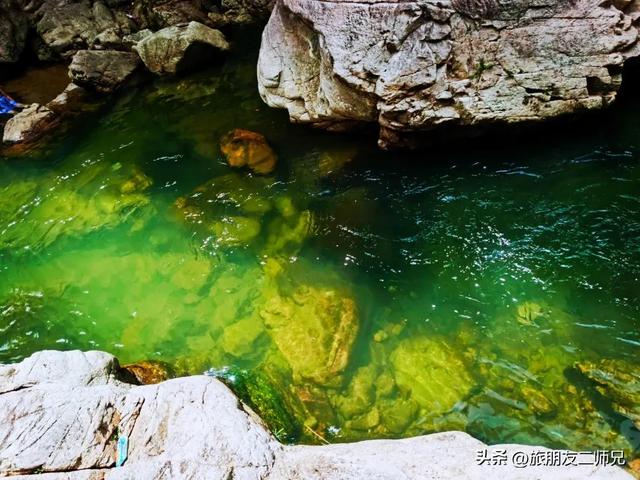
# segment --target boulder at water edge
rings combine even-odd
[[[464,433],[448,432],[400,440],[382,440],[322,446],[285,446],[276,441],[250,409],[242,404],[225,385],[215,378],[200,376],[175,379],[155,385],[135,386],[121,381],[119,362],[111,355],[101,352],[63,352],[44,351],[35,354],[17,365],[0,365],[0,476],[11,475],[24,479],[62,480],[171,479],[205,478],[211,480],[235,478],[246,480],[396,479],[418,480],[462,478],[469,480],[484,480],[490,478],[529,480],[632,480],[632,476],[619,468],[589,466],[516,468],[512,465],[477,465],[478,451],[494,452],[503,448],[508,459],[516,452],[549,451],[543,448],[518,445],[498,445],[490,447]],[[128,457],[123,467],[115,467],[116,444],[118,436],[126,436],[129,442]]]
[[[188,25],[168,27],[144,38],[134,46],[134,50],[139,54],[146,67],[152,72],[159,75],[168,74],[174,74],[200,66],[204,66],[219,52],[228,50],[230,47],[222,32],[208,27],[200,23],[191,21]]]
[[[131,80],[141,63],[138,55],[134,53],[108,50],[104,51],[90,50],[81,50],[75,54],[69,69],[69,76],[75,83],[88,89],[104,93],[113,92]]]
[[[423,130],[542,120],[573,112],[602,108],[612,102],[621,83],[622,68],[626,60],[640,55],[638,35],[640,0],[605,2],[597,0],[558,1],[515,0],[510,2],[459,0],[355,1],[283,0],[278,2],[263,35],[258,71],[260,94],[270,106],[287,109],[292,121],[333,129],[345,129],[360,123],[377,123],[379,127],[379,144],[384,147],[418,144]]]

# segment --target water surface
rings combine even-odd
[[[608,359],[636,363],[640,346],[638,283],[640,272],[640,109],[634,100],[591,123],[588,128],[496,147],[434,148],[412,154],[378,152],[371,137],[338,136],[289,125],[285,114],[264,107],[255,90],[255,51],[187,79],[155,83],[122,96],[54,144],[43,156],[0,159],[0,362],[15,362],[40,349],[102,349],[116,354],[124,363],[148,359],[165,361],[180,375],[206,372],[222,377],[259,410],[279,437],[288,441],[317,442],[405,436],[451,429],[464,430],[488,442],[521,442],[576,449],[637,448],[639,437],[630,422],[596,400],[594,392],[575,374],[575,363]],[[222,134],[235,127],[263,132],[280,156],[275,175],[260,177],[227,168],[217,145]]]

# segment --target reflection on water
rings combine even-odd
[[[405,436],[448,429],[463,429],[489,442],[523,442],[583,449],[637,448],[640,442],[627,401],[635,394],[601,378],[635,374],[640,343],[638,285],[640,270],[640,177],[637,103],[629,111],[617,110],[605,126],[545,145],[536,142],[499,148],[434,149],[413,154],[377,152],[370,139],[338,137],[289,125],[283,113],[267,109],[254,92],[254,58],[247,56],[178,83],[161,81],[124,97],[54,146],[44,159],[7,159],[0,163],[0,361],[15,362],[42,348],[108,350],[127,362],[149,359],[168,361],[179,374],[208,372],[220,377],[256,407],[281,439],[310,442]],[[266,178],[227,168],[219,154],[218,138],[234,127],[265,133],[280,158],[275,174]]]

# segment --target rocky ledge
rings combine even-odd
[[[623,66],[628,59],[639,55],[640,0],[279,0],[263,35],[258,71],[260,94],[269,105],[287,109],[293,121],[341,131],[363,122],[379,123],[379,142],[382,147],[409,146],[419,143],[422,131],[445,127],[481,127],[492,124],[538,121],[574,112],[599,109],[611,103],[620,85]]]
[[[505,465],[477,465],[478,452],[488,451],[489,455],[505,449],[508,459],[516,452],[549,451],[543,448],[517,445],[498,445],[490,447],[462,432],[448,432],[400,440],[381,440],[318,446],[283,446],[266,429],[260,419],[223,384],[214,378],[201,376],[173,379],[154,385],[133,385],[125,380],[127,372],[121,369],[116,358],[104,352],[66,352],[42,351],[15,365],[0,365],[0,476],[52,479],[178,479],[182,478],[233,479],[485,479],[489,478],[574,480],[595,479],[632,479],[630,475],[618,467],[597,467],[593,466],[516,468],[510,461]],[[123,466],[115,467],[117,440],[121,437],[128,438],[128,457]]]

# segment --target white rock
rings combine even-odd
[[[629,480],[632,476],[617,467],[532,467],[520,469],[510,464],[503,466],[477,465],[477,451],[505,449],[509,459],[513,453],[546,450],[536,447],[509,445],[488,447],[463,432],[450,432],[400,440],[382,440],[322,446],[283,446],[277,442],[251,410],[241,404],[229,389],[214,378],[199,376],[176,379],[155,385],[133,386],[119,381],[119,365],[115,358],[103,352],[60,352],[47,351],[37,353],[17,365],[0,366],[0,476],[11,475],[15,478],[52,480],[181,479],[300,480],[448,479],[581,480],[589,478],[601,480]],[[120,434],[129,438],[128,458],[123,467],[115,468],[116,440]]]
[[[382,147],[412,144],[412,133],[436,128],[442,125],[467,126],[540,120],[582,110],[597,109],[612,103],[621,82],[621,68],[626,59],[640,55],[637,12],[640,8],[640,2],[603,2],[599,0],[579,0],[572,2],[525,0],[502,2],[495,0],[365,0],[282,0],[277,3],[263,36],[258,69],[259,89],[262,97],[270,106],[288,109],[291,120],[335,129],[349,127],[355,122],[377,122],[380,127],[379,140]],[[443,91],[460,92],[466,93],[450,99],[441,95]]]
[[[210,59],[210,57],[218,51],[227,51],[230,47],[222,32],[193,21],[187,25],[167,27],[153,34],[145,36],[132,47],[138,54],[148,69],[155,74],[174,74],[201,65]]]

